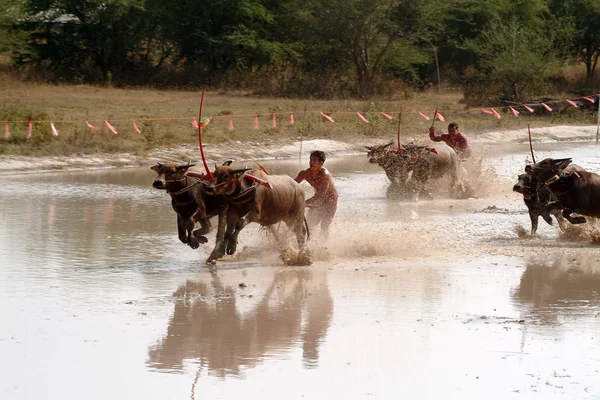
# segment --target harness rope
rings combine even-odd
[[[190,190],[195,186],[202,183],[202,182],[203,181],[194,179],[194,182],[180,190],[175,192],[170,192],[167,188],[167,192],[172,196],[176,196],[184,193],[189,191]],[[186,181],[189,179],[186,175],[184,178],[177,180],[166,180],[165,183],[177,182]]]

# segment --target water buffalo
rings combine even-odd
[[[593,217],[600,217],[600,175],[589,172],[579,166],[571,165],[572,159],[568,158],[557,159],[547,158],[536,163],[527,165],[524,172],[546,185],[556,198],[555,202],[548,203],[547,210],[563,209],[562,214],[572,224],[586,223],[586,219],[582,216],[572,217],[572,213]]]
[[[407,145],[401,145],[397,151],[388,149],[394,142],[390,142],[384,145],[376,146],[365,146],[369,151],[369,163],[375,163],[382,167],[391,183],[387,193],[388,197],[394,197],[401,193],[410,194],[416,202],[419,194],[423,192],[426,184],[431,180],[438,179],[448,174],[452,190],[458,182],[458,161],[455,151],[444,143],[433,143],[429,145],[418,145],[411,143]]]
[[[227,204],[225,196],[207,193],[206,188],[209,183],[200,176],[191,176],[187,170],[195,164],[187,164],[179,165],[173,162],[158,163],[150,168],[159,175],[153,182],[153,187],[160,189],[165,189],[172,199],[172,206],[177,215],[177,224],[179,240],[194,249],[198,248],[200,243],[205,243],[209,240],[204,236],[213,229],[209,219],[218,215],[218,223],[215,246],[206,263],[213,263],[225,254],[225,247],[224,238],[226,222]],[[193,231],[196,222],[200,223],[201,229]]]
[[[538,220],[540,216],[551,226],[553,222],[550,213],[547,207],[548,204],[555,200],[555,199],[548,187],[525,173],[518,175],[518,181],[513,187],[513,191],[522,194],[525,203],[528,209],[529,216],[531,221],[531,236],[536,233],[538,226]],[[564,221],[560,211],[555,209],[551,211],[556,218],[562,230]]]
[[[306,264],[310,264],[305,242],[310,236],[307,222],[305,216],[305,195],[301,186],[290,177],[286,175],[269,175],[260,169],[249,171],[251,169],[233,169],[229,166],[224,165],[215,169],[212,188],[215,193],[226,196],[228,204],[227,227],[225,234],[226,254],[234,254],[237,247],[238,236],[242,229],[250,222],[255,222],[265,226],[271,226],[283,220],[295,234],[300,252]]]

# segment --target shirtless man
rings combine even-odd
[[[314,188],[315,192],[314,196],[306,200],[306,204],[309,209],[307,218],[309,226],[313,227],[321,224],[321,233],[325,241],[328,237],[329,227],[337,210],[338,194],[331,175],[327,169],[322,166],[327,158],[323,151],[316,150],[310,153],[309,168],[300,172],[295,179],[298,184],[305,180]]]

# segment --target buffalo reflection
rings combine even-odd
[[[148,366],[163,371],[183,370],[184,359],[196,359],[201,367],[207,368],[209,373],[220,377],[239,374],[242,367],[254,367],[267,357],[280,355],[298,342],[302,345],[304,366],[308,368],[316,366],[318,359],[318,346],[325,336],[333,313],[333,303],[325,277],[325,273],[318,277],[312,271],[288,269],[274,272],[271,283],[262,296],[253,298],[243,290],[234,290],[238,283],[224,284],[215,272],[209,277],[211,281],[188,281],[173,294],[176,299],[174,313],[169,323],[167,334],[159,343],[150,347]]]
[[[544,319],[554,321],[557,313],[562,312],[570,314],[577,314],[574,308],[583,303],[586,305],[585,309],[597,313],[600,306],[600,264],[596,258],[576,261],[571,257],[563,257],[547,262],[532,261],[527,264],[526,269],[521,278],[519,287],[513,292],[513,298],[518,301],[530,305],[532,314],[538,314]]]

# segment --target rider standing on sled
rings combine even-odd
[[[331,175],[327,169],[323,167],[326,157],[325,152],[316,150],[310,153],[309,168],[301,171],[294,180],[299,183],[305,180],[314,188],[315,192],[314,196],[306,200],[306,205],[309,209],[307,219],[309,226],[313,227],[321,224],[321,232],[324,239],[328,239],[329,227],[337,210],[338,194]]]
[[[448,126],[448,133],[436,133],[432,125],[429,129],[429,136],[432,141],[437,142],[444,142],[450,147],[455,150],[456,153],[459,158],[464,159],[471,157],[471,149],[468,143],[467,139],[465,135],[458,131],[458,124],[452,121]]]

